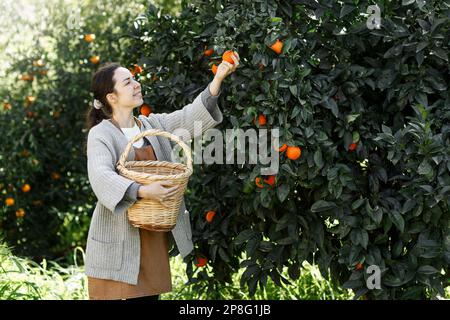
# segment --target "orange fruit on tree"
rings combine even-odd
[[[94,41],[95,39],[95,34],[87,34],[84,36],[84,40],[87,42],[89,42],[89,43]]]
[[[13,198],[9,197],[10,198],[6,198],[5,201],[6,206],[13,206],[15,202]]]
[[[54,180],[59,180],[60,178],[60,174],[56,172],[52,172],[51,175],[51,179]]]
[[[279,149],[279,152],[284,152],[287,148],[288,147],[287,144],[283,144]]]
[[[30,153],[27,149],[23,149],[25,150],[22,150],[21,154],[23,157],[27,157],[31,154]]]
[[[19,208],[16,212],[16,217],[19,218],[23,218],[25,216],[25,212],[23,208]]]
[[[137,64],[134,64],[134,66],[131,72],[133,75],[133,76],[137,74],[139,74],[143,72],[143,68]]]
[[[44,61],[41,59],[37,59],[39,60],[34,60],[33,62],[33,66],[37,67],[41,67],[44,66]]]
[[[214,75],[215,74],[216,74],[218,67],[216,64],[213,64],[211,69]]]
[[[21,75],[21,80],[28,81],[32,81],[34,78],[34,76],[29,74],[25,74]]]
[[[258,177],[255,178],[255,183],[257,187],[262,188],[264,187],[262,183],[261,184],[261,179]]]
[[[90,62],[94,64],[98,64],[100,61],[100,56],[96,55],[94,57],[93,55],[90,59]]]
[[[287,148],[286,155],[289,159],[294,160],[298,159],[301,155],[301,148],[296,146],[288,146]]]
[[[266,116],[261,114],[261,115],[258,116],[258,124],[261,126],[266,124],[267,122]],[[254,119],[253,122],[255,125],[255,120],[257,119]]]
[[[357,263],[355,267],[355,270],[361,270],[363,268],[363,264],[361,263]]]
[[[357,147],[357,143],[351,143],[348,149],[350,151],[354,151]]]
[[[276,175],[271,175],[266,179],[264,179],[264,183],[265,182],[271,186],[273,187],[274,186],[276,181],[275,176]]]
[[[31,103],[35,102],[36,98],[37,97],[31,96],[27,96],[26,99],[27,104],[31,104]]]
[[[273,51],[279,55],[280,54],[281,54],[283,46],[283,42],[281,40],[277,39],[275,43],[270,46],[270,47]]]
[[[211,210],[212,211],[208,211],[206,214],[206,221],[209,223],[211,223],[216,213],[215,211]]]
[[[152,112],[150,106],[147,104],[143,104],[140,109],[141,114],[146,116],[147,118],[151,113]]]
[[[22,186],[22,191],[25,193],[29,192],[31,189],[30,185],[28,184],[26,184]]]
[[[234,62],[232,58],[233,54],[234,55],[236,56],[234,52],[231,50],[227,50],[227,52],[226,50],[222,56],[222,60],[225,61],[230,62],[228,63],[234,64]]]
[[[204,56],[211,56],[213,54],[214,50],[212,48],[208,49],[207,50],[205,46],[206,51],[205,49],[204,54]]]
[[[4,108],[4,110],[10,110],[12,107],[10,103],[6,102],[5,102],[3,106]]]
[[[204,267],[207,263],[207,259],[203,257],[197,256],[196,259],[197,259],[197,263],[195,265],[198,267]]]

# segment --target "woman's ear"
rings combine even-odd
[[[116,93],[108,93],[106,96],[106,98],[109,104],[111,105],[115,104],[115,103],[117,99],[116,95],[114,94]]]

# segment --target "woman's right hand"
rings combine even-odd
[[[174,185],[174,183],[161,181],[157,181],[151,183],[147,185],[143,185],[139,187],[137,196],[141,198],[155,200],[160,202],[164,202],[168,198],[173,196],[178,191],[179,185]]]

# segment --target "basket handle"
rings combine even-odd
[[[190,171],[192,171],[192,159],[190,147],[189,147],[180,139],[177,136],[165,131],[158,129],[149,129],[137,135],[130,140],[127,145],[118,162],[121,166],[125,167],[124,163],[131,149],[133,143],[145,136],[163,136],[172,140],[179,144],[182,148],[187,159],[187,166]]]

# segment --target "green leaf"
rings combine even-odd
[[[389,210],[388,212],[390,219],[400,232],[404,233],[404,227],[405,223],[403,218],[401,214],[398,211],[394,210]]]
[[[255,234],[253,230],[249,229],[246,229],[239,233],[239,235],[234,239],[234,243],[237,245],[239,245],[247,241],[252,238]]]
[[[414,3],[416,1],[414,0],[402,0],[402,6],[406,6]]]
[[[316,165],[319,169],[323,167],[324,163],[323,161],[321,149],[320,148],[316,150],[314,154],[314,161]]]
[[[424,266],[419,267],[417,271],[419,273],[428,274],[432,274],[439,273],[439,270],[438,270],[432,266],[428,265],[424,265]]]
[[[336,204],[333,202],[326,201],[322,200],[320,200],[316,202],[311,206],[311,211],[314,212],[321,212],[337,208]]]
[[[284,202],[288,195],[290,191],[290,187],[289,184],[285,183],[283,184],[278,186],[277,191],[277,195],[280,202]]]
[[[428,175],[432,174],[433,169],[429,162],[426,159],[422,161],[418,168],[418,173],[422,175],[428,176]]]
[[[434,48],[431,52],[435,55],[443,60],[447,61],[448,63],[448,53],[444,50],[440,48]]]

